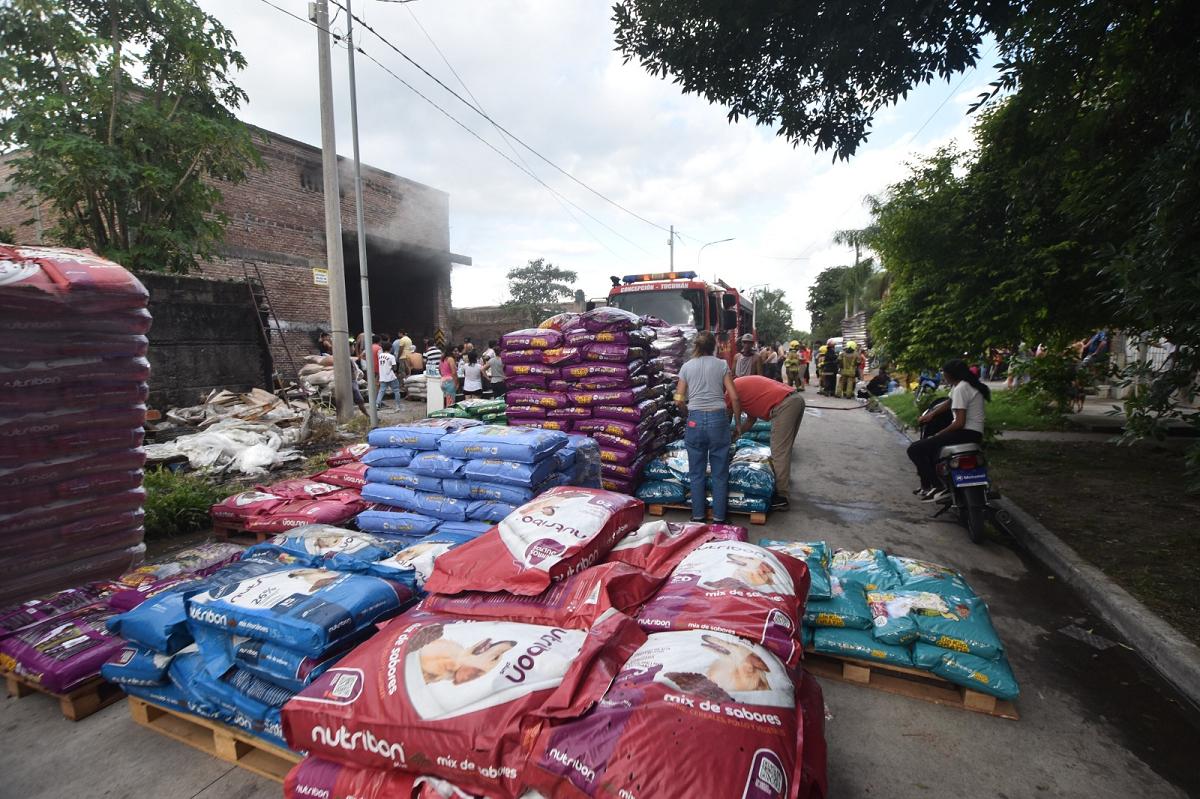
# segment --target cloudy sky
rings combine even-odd
[[[594,0],[420,0],[406,4],[355,0],[354,12],[432,73],[465,95],[442,55],[491,117],[580,181],[651,222],[680,231],[675,250],[675,269],[698,269],[704,277],[718,276],[744,289],[761,283],[784,289],[795,310],[794,324],[804,330],[810,322],[803,308],[812,279],[824,268],[852,261],[852,253],[832,245],[832,231],[868,223],[861,199],[903,176],[907,160],[968,134],[967,106],[993,76],[984,69],[915,90],[905,102],[878,115],[870,139],[848,163],[832,163],[829,155],[791,146],[769,128],[727,121],[725,110],[650,75],[614,52],[610,3]],[[506,296],[504,272],[538,256],[575,271],[587,296],[605,295],[609,275],[668,268],[667,234],[600,199],[516,144],[519,159],[496,129],[366,32],[355,30],[361,48],[375,58],[583,210],[567,205],[361,55],[357,62],[361,146],[364,161],[450,193],[451,249],[473,257],[474,266],[454,268],[453,290],[456,307],[495,304]],[[249,122],[319,145],[315,29],[258,0],[199,0],[200,5],[232,29],[249,64],[239,81],[251,98],[241,114]],[[351,153],[345,49],[333,50],[339,152]],[[270,0],[306,19],[304,0]],[[727,242],[700,251],[702,243],[733,237]],[[338,16],[332,29],[345,32],[345,16]]]

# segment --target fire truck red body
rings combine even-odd
[[[737,340],[746,333],[755,335],[752,301],[720,279],[710,283],[698,278],[694,271],[676,272],[627,275],[619,280],[614,276],[608,299],[608,305],[643,315],[655,316],[673,325],[688,325],[711,332],[717,337],[718,355],[732,364],[737,350]]]

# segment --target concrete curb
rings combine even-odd
[[[995,503],[1011,516],[1011,532],[1026,550],[1073,589],[1089,607],[1111,625],[1159,674],[1191,703],[1194,710],[1200,712],[1200,647],[1185,637],[1094,566],[1082,558],[1067,544],[1033,517],[1008,499],[1000,498]],[[901,434],[908,436],[896,414],[885,406],[881,406],[888,419]]]
[[[1194,710],[1200,711],[1200,647],[1185,637],[1094,566],[1084,560],[1068,545],[1033,517],[1009,500],[1001,498],[996,503],[1011,515],[1013,523],[1010,528],[1020,543],[1035,557],[1076,591],[1092,609],[1104,619],[1168,682],[1192,704]]]

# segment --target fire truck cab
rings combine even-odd
[[[731,360],[737,348],[737,339],[747,333],[755,335],[752,301],[720,279],[710,283],[701,279],[692,271],[674,272],[626,275],[622,278],[611,276],[612,286],[609,293],[608,304],[637,314],[654,316],[674,325],[687,325],[714,333],[717,339],[719,355]]]

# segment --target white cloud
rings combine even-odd
[[[413,10],[488,113],[548,158],[620,204],[661,225],[674,224],[685,236],[676,246],[676,269],[694,268],[701,242],[733,237],[737,240],[704,249],[700,272],[744,286],[768,282],[787,291],[798,327],[808,326],[804,305],[808,287],[821,268],[846,262],[852,255],[831,245],[832,231],[868,222],[861,200],[901,177],[913,151],[926,152],[970,130],[963,111],[990,78],[986,71],[973,80],[977,87],[957,94],[925,125],[950,90],[945,83],[917,88],[905,102],[880,114],[869,141],[848,164],[788,143],[753,123],[728,124],[725,110],[651,75],[614,53],[609,6],[551,0],[441,0],[408,6],[359,2],[355,11],[448,85],[459,86],[408,14]],[[450,192],[451,250],[472,256],[475,265],[454,270],[455,305],[492,304],[505,295],[504,271],[539,256],[577,271],[587,296],[604,295],[610,274],[667,268],[667,234],[603,202],[518,146],[519,154],[541,178],[633,243],[624,240],[572,208],[574,220],[547,191],[470,136],[362,56],[358,60],[361,145],[364,161]],[[233,30],[250,64],[240,80],[251,98],[242,115],[251,122],[309,142],[319,142],[314,29],[261,3],[248,0],[200,0],[201,4]],[[518,162],[494,129],[357,26],[358,44]],[[340,151],[350,152],[344,49],[334,49]],[[276,1],[303,18],[308,4],[298,0]],[[344,32],[344,16],[334,26]]]

